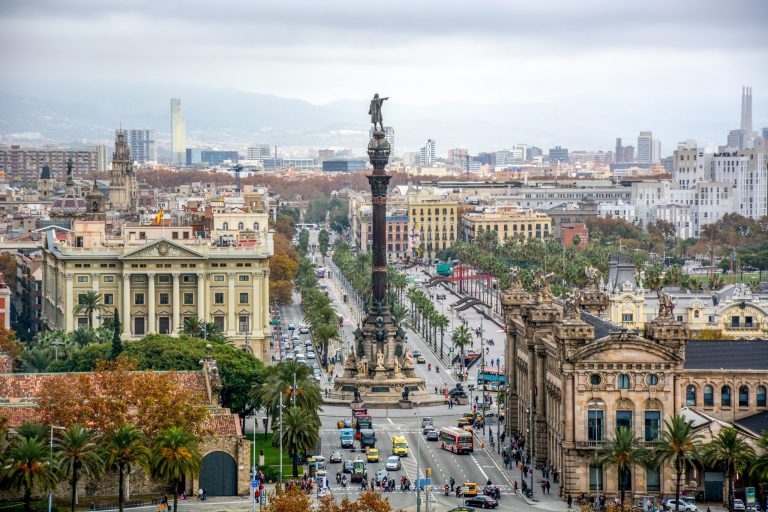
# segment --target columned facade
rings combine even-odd
[[[90,321],[94,328],[103,323],[98,317],[111,317],[115,308],[120,312],[123,339],[140,338],[151,333],[180,335],[186,318],[195,317],[218,326],[224,335],[236,345],[268,363],[269,351],[269,306],[268,256],[253,248],[243,250],[195,245],[188,248],[174,241],[162,239],[139,247],[101,248],[91,251],[81,247],[68,247],[50,240],[44,251],[43,320],[49,329],[64,329],[69,332]],[[77,315],[74,311],[80,295],[91,290],[98,292],[106,309],[89,319],[84,315]]]

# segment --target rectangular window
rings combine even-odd
[[[238,319],[238,330],[240,333],[244,333],[248,332],[249,328],[249,317],[245,315],[241,315]]]
[[[224,316],[214,316],[213,319],[213,323],[218,327],[219,331],[223,332],[225,328],[224,323]]]
[[[78,329],[80,327],[88,326],[89,324],[89,318],[87,317],[78,317],[77,320]]]
[[[196,277],[195,275],[191,275],[187,274],[189,275],[183,275],[182,278],[182,282],[185,283],[192,283],[196,282]]]
[[[603,441],[603,411],[599,410],[590,410],[588,413],[588,441]]]
[[[135,318],[134,319],[134,335],[140,336],[145,334],[145,319],[142,317],[137,317]]]
[[[622,316],[622,322],[632,322],[633,320],[633,313],[623,313]]]
[[[250,276],[246,274],[239,274],[238,276],[238,280],[241,282],[247,282],[250,280]]]
[[[166,274],[161,274],[163,275],[158,275],[157,278],[159,283],[170,283],[171,281],[171,276]]]
[[[160,293],[159,296],[159,304],[162,305],[169,305],[170,303],[170,297],[168,293]]]
[[[183,295],[183,304],[186,305],[193,305],[194,303],[194,294],[190,292],[185,292]]]
[[[214,294],[214,304],[219,305],[223,305],[224,303],[224,293],[223,293],[218,292]]]
[[[732,316],[731,321],[731,327],[736,327],[737,329],[740,325],[740,317],[738,316]]]
[[[249,294],[247,293],[240,293],[239,296],[239,304],[248,304],[249,302]]]
[[[144,275],[133,275],[132,277],[132,281],[135,283],[142,283],[146,281],[146,276]]]
[[[213,276],[215,282],[222,282],[225,280],[225,276],[222,274],[216,274]]]
[[[136,293],[134,296],[134,304],[137,305],[144,305],[145,303],[145,297],[144,293]]]
[[[660,411],[646,411],[644,425],[645,423],[645,441],[653,441],[658,439],[659,435],[660,419],[661,415]]]
[[[159,317],[158,328],[158,332],[161,334],[170,334],[170,321],[169,317],[165,316],[167,317]]]
[[[113,305],[114,303],[114,298],[113,294],[104,294],[103,297],[103,304],[106,305]]]
[[[660,469],[648,469],[646,477],[646,492],[660,492],[661,490]]]
[[[616,429],[625,429],[632,430],[632,412],[627,410],[621,410],[616,412]]]
[[[750,328],[754,327],[753,326],[753,317],[751,316],[745,316],[745,327]]]
[[[602,468],[599,466],[591,464],[589,467],[589,491],[603,491],[603,475]]]
[[[114,276],[112,275],[105,275],[102,277],[102,281],[105,283],[110,283],[114,282]]]
[[[85,275],[78,275],[77,278],[77,282],[80,283],[88,283],[89,281],[89,276]]]

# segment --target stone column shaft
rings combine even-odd
[[[65,281],[65,291],[66,295],[65,300],[65,308],[64,312],[65,324],[65,328],[66,332],[70,332],[74,330],[74,309],[76,305],[74,297],[73,281],[74,277],[72,273],[67,273],[64,275]]]
[[[100,323],[99,315],[100,315],[99,311],[93,310],[91,317],[91,324],[94,329],[98,328],[101,322]],[[91,276],[92,282],[92,287],[94,291],[98,294],[99,292],[100,278],[101,277],[97,274]]]
[[[231,272],[227,272],[228,286],[228,299],[227,303],[228,309],[227,336],[234,336],[237,331],[236,327],[235,308],[235,286],[234,282],[235,278],[235,273]]]
[[[155,323],[156,319],[155,290],[155,274],[147,274],[148,286],[148,296],[147,300],[148,306],[148,310],[147,333],[155,333],[156,331]]]
[[[171,331],[172,335],[176,335],[181,331],[180,320],[180,312],[181,304],[179,298],[180,289],[179,286],[179,273],[173,273],[172,276],[172,323],[173,323]]]
[[[261,289],[262,293],[262,301],[261,306],[262,317],[263,335],[265,338],[270,336],[270,324],[269,301],[269,269],[263,271],[262,278],[262,285]]]
[[[126,273],[123,273],[123,315],[122,317],[123,337],[131,337],[131,299],[130,278],[130,274]]]
[[[536,372],[536,386],[537,390],[536,399],[536,415],[535,419],[536,439],[536,468],[542,468],[548,458],[547,433],[546,402],[546,353],[536,352],[536,361],[537,365]]]
[[[261,283],[260,281],[261,273],[255,272],[251,274],[252,288],[252,297],[251,306],[252,310],[250,330],[253,337],[261,337],[263,332],[262,317],[259,313],[258,307],[261,302],[261,298],[260,289]]]
[[[198,319],[202,321],[207,323],[208,319],[205,313],[205,273],[198,273],[197,276],[197,313]]]

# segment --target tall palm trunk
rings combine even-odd
[[[25,487],[24,492],[24,512],[31,512],[31,488],[29,487]]]
[[[679,512],[680,497],[680,493],[682,473],[682,469],[678,464],[676,467],[676,484],[675,493],[676,503],[675,508],[676,512]]]
[[[732,474],[729,470],[728,479],[728,508],[729,512],[733,512],[734,508],[734,495],[735,491],[733,478]]]
[[[181,481],[175,480],[174,479],[173,485],[174,483],[173,494],[173,512],[177,512],[178,500],[178,489],[180,482]]]
[[[622,508],[625,501],[625,487],[623,479],[623,475],[622,477],[620,473],[620,497]]]
[[[124,488],[125,484],[124,479],[124,465],[120,464],[118,468],[119,472],[119,483],[118,504],[119,512],[124,512],[124,500],[125,502]]]
[[[292,471],[293,477],[298,477],[298,471],[297,454],[294,452],[291,453],[292,459]]]
[[[441,333],[440,332],[441,336],[440,357],[442,361],[443,358],[443,354],[444,338],[444,328],[442,328],[440,329]]]
[[[77,501],[77,495],[78,473],[78,464],[73,464],[72,485],[71,509],[70,511],[75,512],[76,505]]]

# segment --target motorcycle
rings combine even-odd
[[[341,473],[337,471],[336,478],[337,483],[340,483],[342,478],[341,475]]]
[[[439,366],[436,366],[436,373],[439,373]]]
[[[347,479],[346,475],[344,475],[341,480],[341,485],[342,487],[346,487],[347,485]]]
[[[428,363],[428,371],[431,371],[432,366],[431,363]]]
[[[526,497],[531,498],[532,498],[533,494],[532,488],[528,487],[523,491]]]
[[[445,496],[449,496],[450,494],[450,486],[447,484],[445,484],[444,489],[444,494]]]
[[[463,495],[463,491],[460,486],[459,488],[457,485],[455,492],[455,494],[457,498],[461,498]]]

